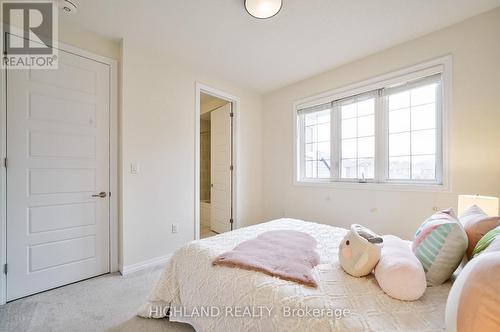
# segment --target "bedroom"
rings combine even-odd
[[[406,302],[393,299],[382,291],[374,275],[354,280],[338,265],[339,233],[329,240],[317,234],[325,226],[347,229],[359,223],[379,235],[392,235],[413,242],[417,230],[432,214],[451,207],[459,213],[459,195],[477,195],[493,198],[475,201],[483,208],[500,196],[500,94],[500,2],[495,0],[385,1],[346,2],[323,0],[311,3],[295,0],[283,0],[277,14],[265,20],[253,17],[243,0],[208,1],[81,1],[54,5],[52,51],[58,51],[59,69],[33,70],[37,82],[64,79],[63,84],[39,84],[38,95],[55,97],[31,101],[33,122],[11,110],[29,106],[22,92],[32,86],[25,78],[26,69],[2,69],[1,91],[1,150],[8,163],[2,167],[1,190],[0,264],[8,270],[0,275],[0,311],[0,330],[163,330],[189,328],[164,320],[146,319],[135,316],[148,299],[173,256],[199,237],[200,201],[198,185],[198,91],[205,89],[233,98],[239,103],[235,115],[234,218],[238,230],[220,235],[228,243],[209,259],[232,249],[241,240],[253,240],[270,221],[286,218],[318,223],[318,229],[310,231],[319,243],[320,265],[310,271],[321,286],[321,272],[336,271],[349,286],[361,282],[359,289],[332,288],[333,293],[365,290],[386,307],[406,309],[431,301],[435,316],[416,323],[403,314],[392,319],[404,321],[408,330],[445,330],[446,303],[452,280],[437,288],[428,287],[420,300]],[[215,281],[233,273],[254,280],[268,280],[306,293],[315,289],[260,273],[225,267],[209,267],[215,274],[205,279]],[[389,96],[434,86],[433,98],[419,106],[406,99],[405,106],[390,108]],[[370,103],[366,113],[342,117],[342,106]],[[367,300],[363,310],[359,301],[343,305],[363,318],[375,304]],[[388,330],[377,323],[390,320],[382,310],[380,319],[352,330]],[[412,109],[425,104],[431,116],[412,119]],[[412,153],[411,139],[419,130],[428,135],[414,147],[424,152]],[[389,116],[403,109],[399,128],[392,131]],[[315,123],[307,123],[316,137],[306,137],[306,115],[316,115]],[[266,330],[265,319],[249,319],[253,329]],[[63,168],[94,170],[75,174],[54,172]],[[216,247],[222,244],[216,235],[200,243]],[[88,107],[90,95],[103,113]],[[390,159],[395,167],[400,178],[390,176]],[[56,75],[74,67],[82,70],[71,71],[72,76]],[[185,275],[195,289],[196,274]],[[353,317],[329,321],[341,325]],[[102,177],[94,176],[99,169],[109,169]],[[353,134],[342,136],[355,121]],[[318,121],[316,109],[327,114]],[[391,154],[391,143],[402,152]],[[100,254],[99,264],[88,258]],[[423,156],[424,164],[411,161]],[[200,253],[197,267],[204,268]],[[349,161],[357,171],[347,171]],[[204,324],[197,330],[212,330]],[[237,307],[229,300],[222,305]],[[68,107],[64,102],[79,100]],[[423,125],[412,129],[411,122]],[[369,133],[358,135],[359,128]],[[98,275],[102,276],[66,285]],[[38,244],[55,243],[53,247]]]

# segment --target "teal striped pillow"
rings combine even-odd
[[[448,280],[461,262],[467,248],[468,243],[468,239],[463,227],[454,214],[453,210],[449,209],[436,213],[429,218],[420,226],[415,235],[412,247],[413,251],[421,263],[426,274],[427,284],[430,286],[441,284]]]

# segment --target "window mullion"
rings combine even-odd
[[[334,182],[339,180],[339,171],[340,167],[339,160],[339,150],[338,146],[340,137],[339,130],[339,115],[338,106],[336,103],[332,103],[331,124],[331,166],[332,164],[331,178]]]
[[[356,165],[355,178],[354,180],[358,182],[360,181],[359,174],[359,134],[358,130],[359,116],[359,102],[358,98],[355,99],[356,109],[356,119],[355,117],[356,122],[355,133],[356,131],[355,138],[356,158]]]
[[[409,144],[410,142],[409,149],[410,158],[409,169],[409,181],[413,181],[414,180],[413,175],[413,157],[412,144],[413,138],[412,140],[413,135],[412,116],[413,109],[412,98],[412,94],[410,89],[409,92],[409,108],[410,112],[409,125]]]
[[[388,160],[388,129],[387,120],[388,122],[387,106],[383,92],[383,90],[379,90],[379,92],[376,98],[375,110],[376,132],[375,142],[376,140],[375,170],[375,182],[385,182],[387,178]]]
[[[303,180],[305,179],[305,173],[306,175],[305,169],[306,165],[305,160],[305,119],[304,121],[305,115],[299,115],[299,122],[298,126],[299,132],[299,156],[300,168],[299,166],[300,174],[300,179]]]
[[[341,125],[342,125],[341,120],[341,108],[340,103],[338,103],[336,109],[336,144],[335,142],[336,150],[335,155],[337,168],[336,177],[337,181],[341,179],[341,166],[342,168],[341,161],[341,147],[342,139],[341,141],[342,136]]]
[[[435,131],[436,135],[436,144],[437,144],[435,152],[435,179],[439,184],[443,183],[444,160],[443,141],[443,95],[442,84],[439,84],[436,90],[436,127]]]
[[[334,112],[333,103],[332,106],[330,110],[330,181],[334,181],[336,179],[334,178],[335,168],[334,154],[334,147],[333,149],[334,139],[334,132],[333,128],[334,120]]]

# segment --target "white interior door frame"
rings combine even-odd
[[[110,117],[110,184],[111,195],[110,200],[110,272],[118,272],[120,267],[119,256],[119,233],[118,210],[118,201],[119,197],[118,188],[118,65],[116,60],[98,55],[63,43],[59,43],[59,50],[93,60],[109,66],[110,96],[109,95]],[[6,277],[3,268],[7,258],[7,242],[6,231],[7,227],[6,212],[6,169],[3,163],[7,150],[7,139],[6,78],[6,69],[0,70],[0,153],[1,157],[0,176],[0,305],[6,304]]]
[[[238,191],[238,179],[239,169],[238,165],[239,127],[239,119],[240,101],[239,97],[234,96],[230,94],[202,83],[196,81],[195,88],[195,159],[195,176],[194,219],[195,225],[194,240],[200,239],[200,120],[201,108],[200,110],[201,93],[205,93],[232,103],[233,121],[233,135],[232,160],[233,164],[232,181],[232,197],[233,219],[233,229],[239,228],[239,221],[237,205]]]

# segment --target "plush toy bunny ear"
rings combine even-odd
[[[360,236],[368,241],[368,242],[376,244],[377,243],[383,243],[383,238],[369,229],[363,226],[355,224],[352,227],[359,235]]]
[[[368,242],[376,244],[381,243],[383,243],[383,238],[381,237],[374,237],[366,240],[368,240]]]

